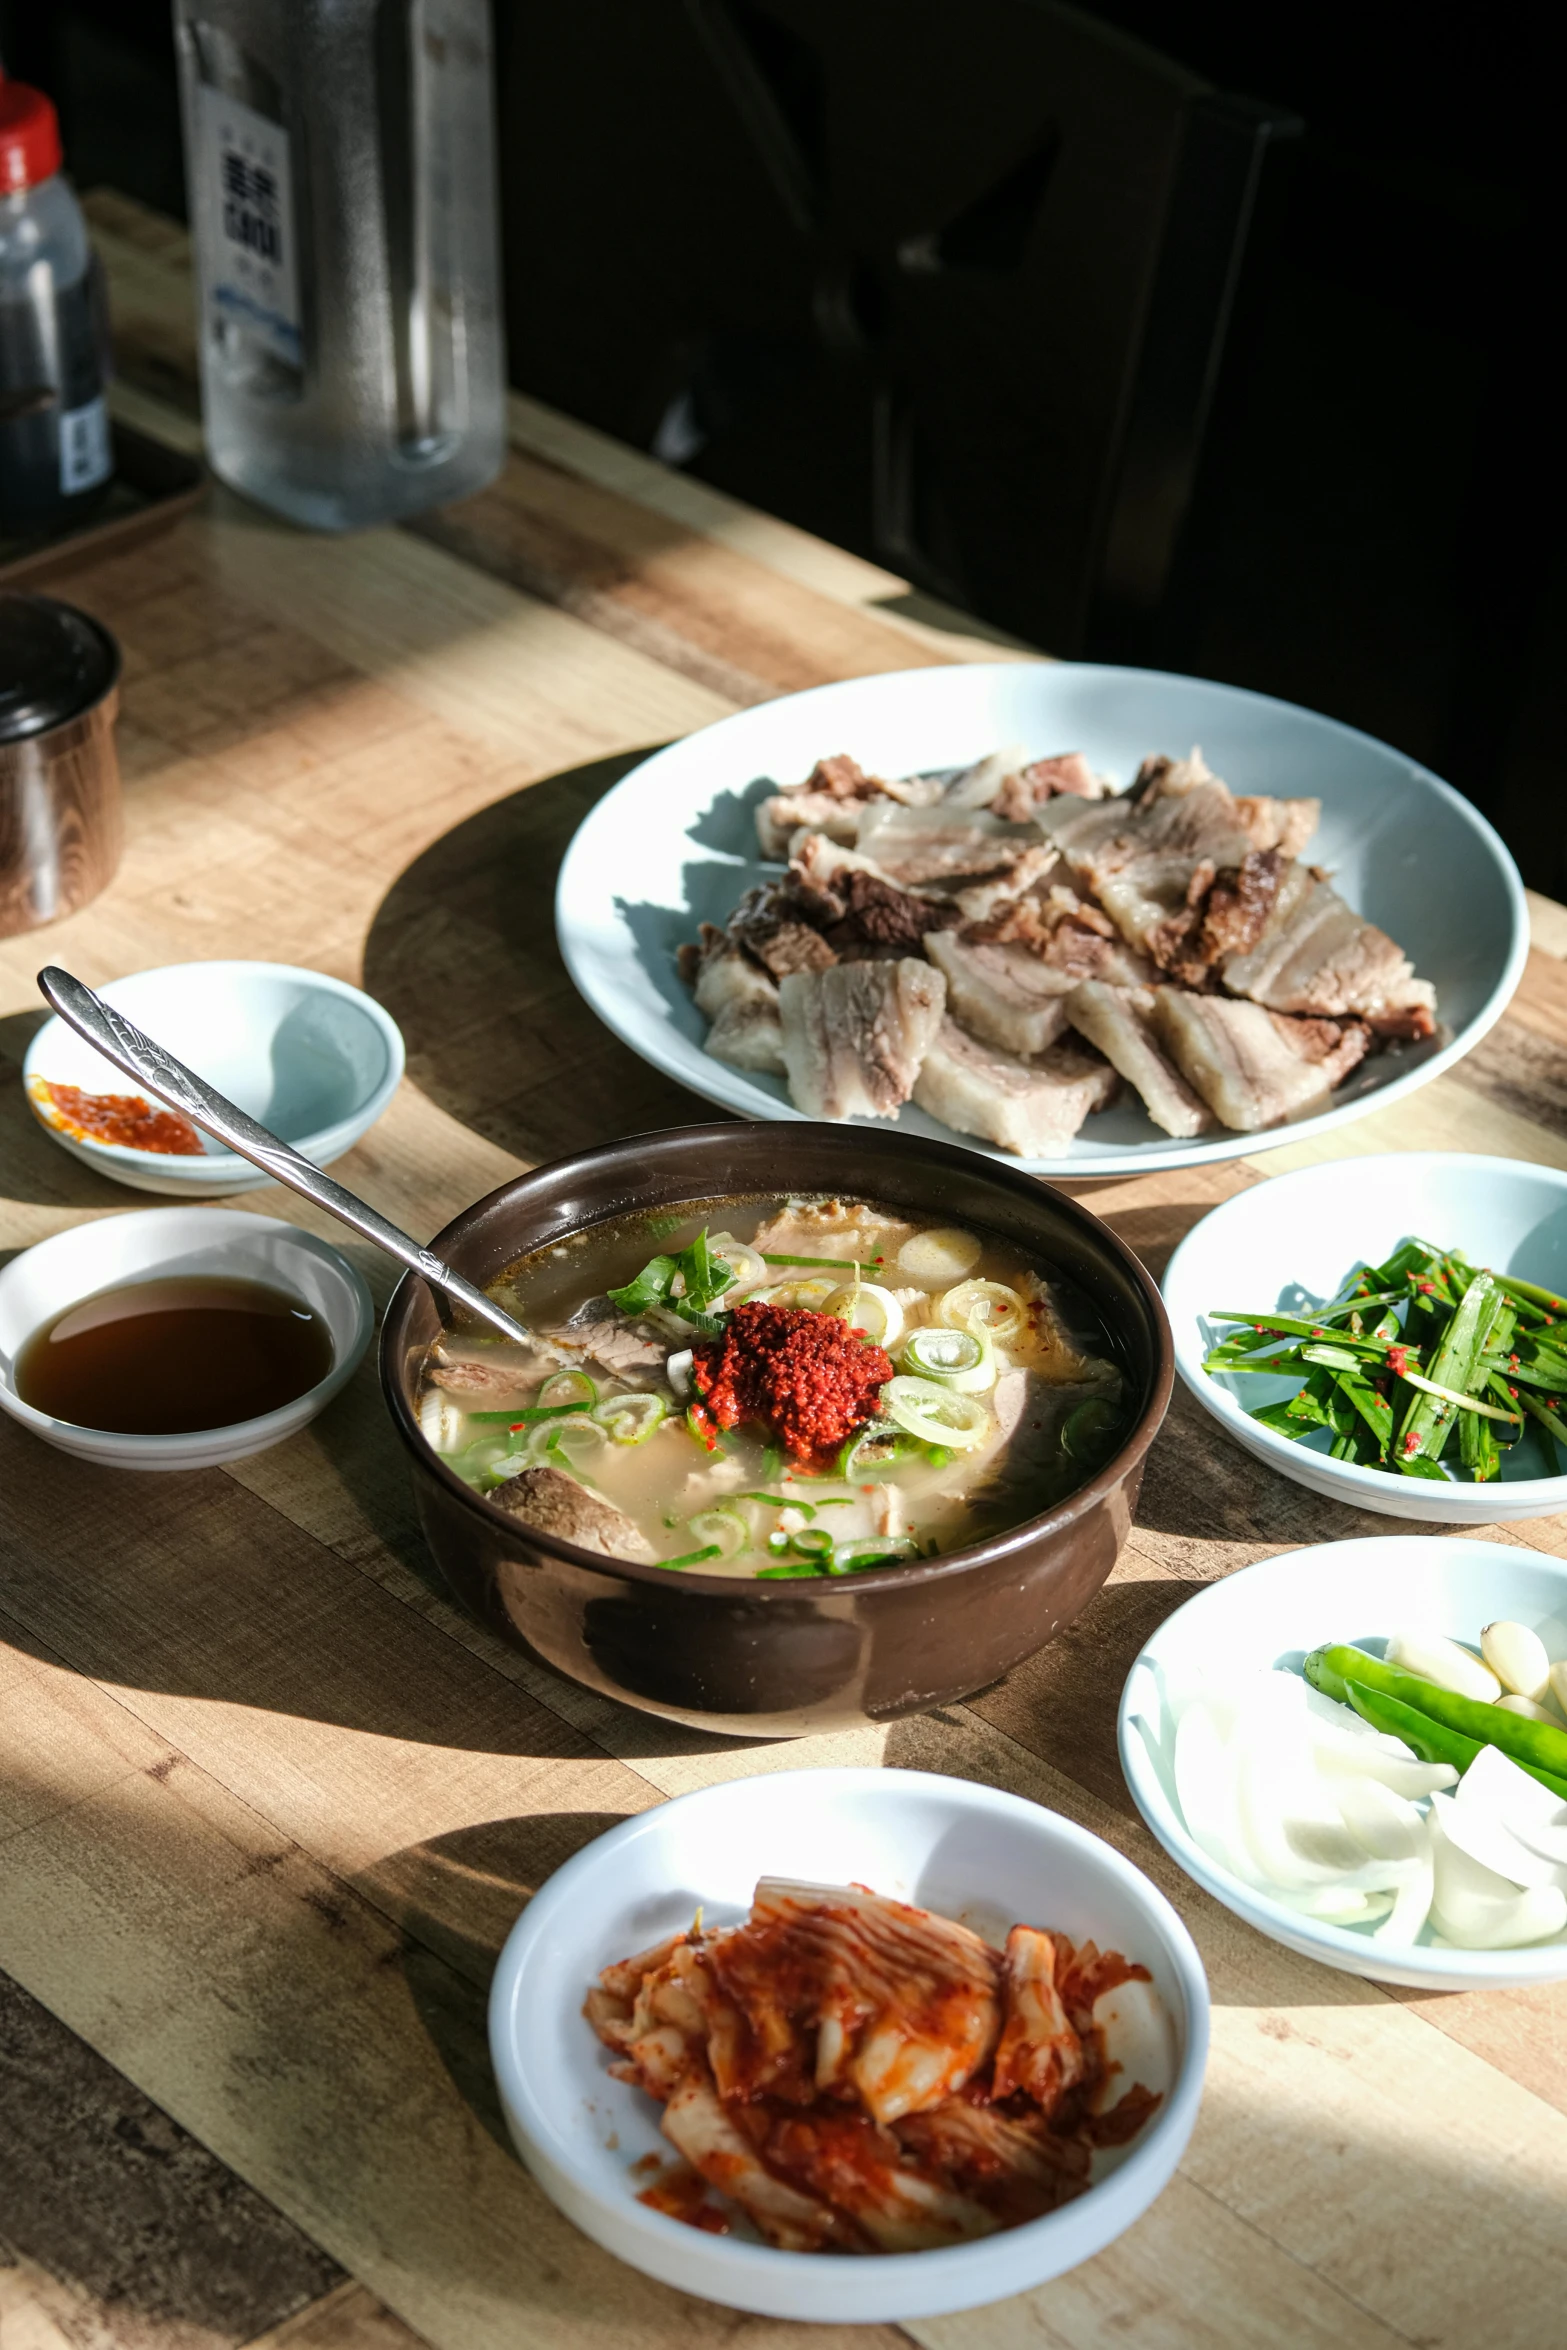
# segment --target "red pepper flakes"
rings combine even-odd
[[[1515,1370],[1519,1367],[1519,1356],[1515,1353],[1511,1353],[1507,1359],[1509,1368]]]
[[[1414,1285],[1422,1294],[1435,1294],[1436,1286],[1430,1279],[1421,1279]]]
[[[734,1308],[722,1337],[693,1348],[692,1377],[704,1404],[699,1416],[727,1430],[747,1421],[762,1423],[795,1459],[803,1461],[835,1451],[876,1413],[880,1388],[894,1375],[886,1352],[856,1337],[837,1316],[749,1301]]]
[[[1403,1441],[1403,1449],[1407,1457],[1418,1449],[1420,1439],[1416,1431],[1409,1431]]]
[[[1387,1354],[1387,1367],[1394,1376],[1403,1377],[1407,1370],[1409,1349],[1400,1345],[1390,1345]]]

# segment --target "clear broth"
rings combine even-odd
[[[612,1376],[585,1360],[600,1397],[635,1390],[663,1397],[666,1416],[640,1444],[582,1443],[567,1458],[544,1451],[549,1425],[513,1430],[505,1414],[527,1408],[557,1365],[473,1333],[433,1349],[420,1399],[421,1426],[436,1450],[476,1489],[489,1492],[541,1459],[553,1460],[634,1522],[663,1564],[685,1563],[718,1534],[723,1554],[693,1562],[701,1573],[742,1576],[832,1571],[779,1544],[802,1527],[830,1529],[839,1557],[873,1553],[878,1542],[904,1541],[906,1558],[959,1549],[1047,1510],[1095,1473],[1127,1424],[1127,1388],[1113,1334],[1075,1286],[996,1235],[965,1227],[980,1253],[962,1279],[1045,1284],[1050,1322],[1066,1349],[1045,1377],[1033,1352],[1025,1363],[1010,1360],[990,1399],[996,1424],[989,1438],[973,1450],[910,1459],[869,1481],[797,1465],[757,1426],[726,1430],[713,1454],[694,1436],[660,1364]],[[655,1253],[676,1256],[704,1229],[746,1243],[788,1210],[809,1213],[823,1204],[773,1196],[689,1202],[676,1213],[642,1214],[601,1225],[521,1260],[488,1286],[491,1295],[546,1341],[609,1290],[627,1285]],[[852,1282],[856,1259],[851,1237],[834,1232],[795,1252],[833,1259],[834,1272],[776,1266],[761,1294],[784,1304],[822,1305],[822,1297],[790,1292],[793,1284]],[[916,1283],[895,1267],[896,1234],[879,1269],[861,1255],[863,1277],[911,1296],[905,1310],[915,1327],[956,1282]],[[1079,1406],[1103,1398],[1094,1446],[1068,1450],[1062,1431]],[[855,1201],[854,1216],[891,1223],[902,1236],[952,1227]],[[634,1318],[670,1351],[703,1341],[654,1316]],[[475,1393],[455,1384],[469,1376],[505,1380],[515,1371],[515,1384]],[[1061,1378],[1062,1361],[1079,1363],[1083,1378]],[[742,1520],[747,1539],[737,1542],[733,1519]],[[562,1349],[570,1365],[585,1358]]]

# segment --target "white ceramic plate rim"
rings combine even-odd
[[[1118,1749],[1123,1774],[1145,1825],[1180,1868],[1227,1909],[1294,1950],[1309,1942],[1338,1955],[1347,1971],[1365,1974],[1378,1959],[1399,1970],[1400,1980],[1419,1974],[1435,1987],[1465,1988],[1482,1975],[1495,1987],[1567,1977],[1567,1944],[1561,1940],[1510,1950],[1442,1949],[1421,1944],[1384,1947],[1328,1921],[1307,1917],[1219,1868],[1191,1837],[1165,1796],[1134,1720],[1135,1685],[1142,1671],[1157,1663],[1160,1640],[1170,1627],[1197,1614],[1223,1610],[1227,1588],[1245,1577],[1283,1583],[1308,1571],[1313,1558],[1392,1545],[1439,1542],[1481,1548],[1476,1537],[1376,1536],[1313,1545],[1259,1561],[1205,1587],[1171,1613],[1134,1661],[1123,1687],[1117,1718]],[[1549,1569],[1561,1582],[1567,1599],[1567,1563],[1543,1553],[1507,1545],[1506,1555]]]
[[[112,1006],[118,1002],[117,991],[133,980],[173,978],[189,973],[287,979],[348,1000],[368,1015],[386,1047],[388,1068],[364,1103],[346,1118],[292,1141],[291,1147],[315,1162],[338,1155],[383,1115],[404,1075],[405,1047],[398,1024],[376,1000],[352,984],[309,968],[261,961],[222,958],[170,966],[153,966],[103,984],[94,991]],[[27,1090],[28,1104],[44,1132],[85,1159],[156,1170],[180,1182],[203,1183],[241,1175],[267,1180],[251,1161],[229,1150],[204,1150],[202,1158],[181,1158],[103,1142],[89,1136],[66,1135],[52,1125]],[[53,1013],[31,1040],[23,1065],[24,1082],[41,1073],[39,1061],[48,1057],[48,1045],[56,1031],[75,1034]]]
[[[1165,2169],[1164,2149],[1174,2134],[1184,2146],[1201,2103],[1210,2033],[1210,1993],[1197,1947],[1175,1909],[1134,1863],[1079,1824],[1027,1799],[980,1783],[903,1770],[823,1768],[788,1775],[803,1805],[831,1801],[835,1791],[872,1792],[896,1803],[900,1790],[931,1791],[971,1808],[1027,1815],[1045,1811],[1054,1834],[1079,1847],[1086,1859],[1133,1890],[1161,1928],[1186,2007],[1185,2049],[1178,2075],[1157,2117],[1111,2176],[1074,2203],[1005,2234],[1008,2246],[1027,2241],[1042,2247],[1074,2233],[1091,2198],[1111,2191],[1141,2212],[1153,2198],[1138,2196],[1145,2175]],[[738,1800],[749,1779],[725,1781],[654,1806],[606,1832],[557,1869],[525,1908],[504,1944],[491,1987],[487,2021],[492,2060],[504,2098],[524,2130],[588,2203],[601,2204],[602,2191],[540,2100],[520,2059],[515,2010],[531,1948],[577,1900],[580,1883],[611,1854],[650,1834],[659,1834],[671,1810]],[[881,2303],[942,2290],[942,2309],[979,2306],[997,2293],[985,2283],[997,2239],[912,2254],[878,2255],[874,2264]],[[703,2236],[703,2256],[715,2275],[729,2274],[750,2309],[771,2281],[786,2295],[802,2261],[816,2258],[730,2238]],[[636,2201],[629,2177],[622,2222],[651,2243],[677,2249],[689,2245],[689,2227]],[[1059,2273],[1089,2253],[1061,2262]]]
[[[1213,1139],[1149,1141],[1109,1152],[1035,1158],[1017,1157],[933,1122],[939,1137],[1034,1173],[1074,1178],[1190,1167],[1263,1152],[1336,1128],[1403,1098],[1440,1075],[1472,1050],[1501,1016],[1519,983],[1529,951],[1528,909],[1522,879],[1497,831],[1457,790],[1423,766],[1362,731],[1272,696],[1169,673],[1173,683],[1193,684],[1254,707],[1287,711],[1332,735],[1402,759],[1409,775],[1442,798],[1466,823],[1502,880],[1512,915],[1511,942],[1501,975],[1479,1009],[1448,1043],[1372,1091],[1281,1127]],[[616,804],[682,761],[692,740],[722,735],[735,738],[737,775],[744,772],[746,736],[765,732],[779,705],[777,700],[727,717],[652,754],[623,776],[582,820],[563,858],[555,900],[556,934],[569,975],[596,1016],[641,1059],[705,1099],[753,1120],[806,1119],[790,1100],[763,1091],[694,1042],[655,1022],[621,1016],[615,998],[599,984],[597,938],[604,930],[604,892],[593,876],[601,835],[620,826]],[[864,686],[884,684],[885,676],[840,681],[778,699],[823,711],[823,740],[834,733],[833,712]],[[1040,662],[1055,677],[1090,671],[1100,680],[1159,678],[1163,673],[1112,665]],[[947,666],[895,672],[915,694],[951,673]],[[1014,677],[1020,664],[962,664],[966,675]]]
[[[1238,1400],[1203,1371],[1191,1324],[1171,1320],[1177,1374],[1190,1393],[1235,1439],[1269,1461],[1294,1482],[1302,1482],[1297,1445],[1250,1418]],[[1395,1166],[1410,1182],[1412,1196],[1422,1171],[1461,1158],[1465,1170],[1512,1179],[1522,1170],[1559,1188],[1567,1198],[1567,1173],[1537,1164],[1477,1155],[1434,1153],[1380,1154],[1327,1163],[1330,1168]],[[1407,1483],[1395,1473],[1313,1452],[1310,1456],[1314,1475],[1342,1485],[1346,1496],[1362,1493],[1381,1505]],[[1550,1479],[1522,1479],[1495,1486],[1498,1497],[1505,1496],[1509,1516],[1550,1515],[1567,1510],[1567,1476]],[[1159,1287],[1167,1301],[1183,1259],[1201,1233],[1212,1237],[1211,1228],[1251,1193],[1245,1192],[1213,1209],[1192,1228],[1172,1254]],[[1268,1178],[1270,1201],[1277,1201],[1281,1232],[1291,1223],[1290,1196],[1321,1180],[1328,1168],[1313,1166]],[[1457,1491],[1468,1498],[1478,1489],[1462,1482]],[[1439,1487],[1416,1487],[1422,1498]],[[1215,1298],[1212,1305],[1245,1303]]]
[[[118,1451],[142,1464],[189,1456],[193,1446],[216,1447],[237,1440],[282,1437],[302,1418],[313,1418],[348,1383],[363,1356],[374,1327],[375,1311],[370,1291],[358,1269],[332,1245],[284,1219],[259,1216],[202,1202],[185,1209],[164,1207],[135,1211],[115,1219],[117,1229],[149,1217],[185,1216],[205,1212],[229,1217],[263,1233],[281,1233],[305,1252],[330,1265],[345,1282],[355,1305],[352,1333],[339,1349],[334,1333],[335,1359],[326,1377],[287,1403],[255,1418],[210,1429],[153,1434],[83,1428],[77,1423],[61,1421],[23,1401],[8,1374],[0,1374],[0,1405],[21,1424],[52,1442],[51,1430],[67,1430],[91,1437],[98,1452]],[[9,1266],[53,1248],[66,1255],[82,1227],[74,1226],[46,1238],[9,1261]],[[156,1262],[138,1268],[137,1279],[154,1278]],[[258,1440],[251,1449],[264,1449]]]

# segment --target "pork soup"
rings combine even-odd
[[[464,1482],[537,1529],[608,1557],[726,1577],[845,1575],[957,1550],[1041,1514],[1091,1477],[1119,1445],[1128,1420],[1113,1338],[1079,1290],[1003,1240],[858,1201],[719,1198],[602,1225],[519,1261],[489,1290],[533,1335],[527,1349],[479,1334],[446,1334],[429,1350],[419,1394],[420,1427],[429,1444]]]

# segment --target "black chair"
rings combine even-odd
[[[1146,658],[1155,642],[1238,302],[1299,124],[1278,110],[1221,94],[1146,46],[1050,0],[576,0],[567,10],[521,0],[503,21],[502,142],[512,373],[520,386],[745,498],[885,563],[922,587],[1056,652]]]

